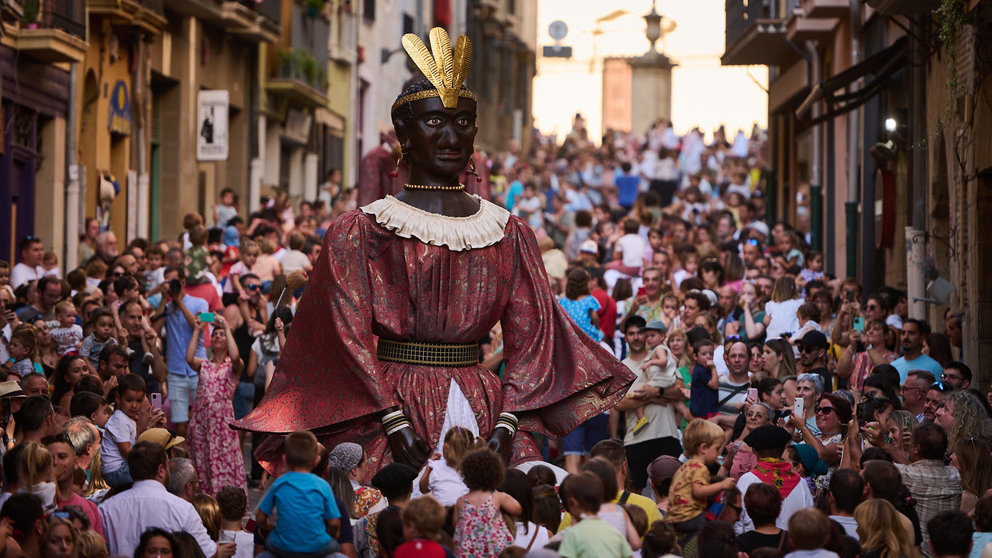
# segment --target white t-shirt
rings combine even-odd
[[[801,298],[797,298],[780,302],[767,301],[765,305],[764,310],[767,316],[770,316],[770,320],[766,330],[766,339],[774,339],[779,337],[783,334],[797,332],[800,328],[798,321],[797,312],[799,308],[805,301]]]
[[[23,284],[40,279],[44,274],[44,270],[41,266],[33,267],[28,266],[21,261],[13,267],[10,274],[10,284],[14,290]]]
[[[295,271],[302,270],[311,265],[309,258],[302,252],[295,250],[288,250],[281,261],[284,274],[289,274]]]
[[[679,432],[675,420],[674,408],[670,405],[662,405],[650,403],[643,407],[644,411],[644,416],[648,421],[648,425],[636,433],[632,432],[638,419],[636,413],[630,412],[626,413],[627,429],[624,445],[629,445],[665,437],[678,438]],[[641,369],[642,361],[635,361],[629,357],[622,362],[637,376],[628,391],[628,394],[646,384],[650,385],[646,374]],[[670,363],[674,361],[674,357],[669,354]]]
[[[516,533],[513,545],[526,549],[536,550],[544,547],[549,541],[550,535],[547,529],[532,522],[526,522],[518,521],[516,524]]]
[[[814,506],[814,502],[805,480],[801,479],[798,483],[783,500],[781,511],[776,521],[776,527],[787,530],[789,520],[796,511]],[[747,488],[754,484],[763,482],[752,471],[741,476],[737,483],[737,487],[741,494],[746,494]],[[740,534],[754,529],[754,524],[744,507],[741,512],[739,520],[735,525],[735,533]]]
[[[120,410],[116,410],[106,423],[101,444],[101,458],[102,462],[101,471],[104,475],[120,470],[127,461],[121,454],[117,444],[127,442],[133,445],[136,439],[136,422]]]
[[[429,484],[430,493],[445,507],[450,507],[455,505],[458,499],[469,492],[459,472],[448,464],[443,457],[441,459],[428,461],[428,466],[431,470]]]
[[[640,268],[643,264],[643,256],[645,248],[645,243],[642,237],[637,234],[626,234],[617,240],[615,250],[622,253],[622,262],[624,266],[634,268]]]
[[[223,530],[219,532],[226,535],[220,537],[226,541],[230,541],[230,534],[234,533],[234,540],[236,547],[234,558],[253,558],[254,554],[254,538],[253,534],[243,531],[235,531]]]

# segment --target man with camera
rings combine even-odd
[[[186,362],[185,353],[193,334],[193,325],[197,315],[205,322],[204,316],[209,314],[207,301],[185,293],[185,269],[180,266],[168,266],[164,273],[164,280],[168,288],[153,322],[155,331],[160,329],[165,324],[168,374],[167,381],[170,402],[170,417],[176,428],[176,435],[185,437],[187,432],[189,409],[195,399],[198,382],[198,375]],[[199,339],[195,357],[203,359],[207,358],[203,339]]]

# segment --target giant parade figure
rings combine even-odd
[[[410,176],[401,193],[380,199],[340,216],[327,231],[320,256],[298,308],[292,330],[270,386],[258,407],[234,426],[244,430],[282,434],[301,429],[312,430],[328,448],[345,441],[361,443],[370,462],[370,475],[390,460],[421,467],[451,426],[468,427],[512,464],[541,459],[531,432],[561,438],[584,421],[614,406],[625,394],[634,377],[624,365],[580,330],[557,303],[549,285],[534,234],[527,224],[498,206],[465,192],[458,179],[472,156],[476,132],[476,95],[463,86],[471,57],[471,42],[460,36],[453,51],[446,31],[437,27],[429,32],[432,51],[414,34],[405,35],[401,43],[426,77],[403,91],[392,106],[391,117]],[[502,324],[506,368],[501,377],[479,364],[479,343],[498,321]],[[255,454],[270,471],[279,452],[279,437],[273,436]]]

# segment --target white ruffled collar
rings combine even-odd
[[[473,196],[480,201],[480,208],[475,214],[463,217],[452,217],[429,212],[412,206],[390,195],[360,208],[363,212],[372,216],[378,224],[403,238],[414,238],[429,245],[444,246],[453,251],[461,251],[481,248],[497,244],[504,236],[504,230],[510,214],[507,210],[477,196]]]

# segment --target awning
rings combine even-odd
[[[904,35],[894,43],[858,64],[815,85],[807,97],[795,111],[797,118],[805,120],[815,104],[822,100],[827,108],[826,112],[815,118],[807,119],[810,126],[833,118],[861,106],[881,90],[895,72],[903,68],[908,57],[908,39]],[[850,92],[844,92],[855,81],[869,75],[873,76],[871,80],[867,79],[861,88]]]

